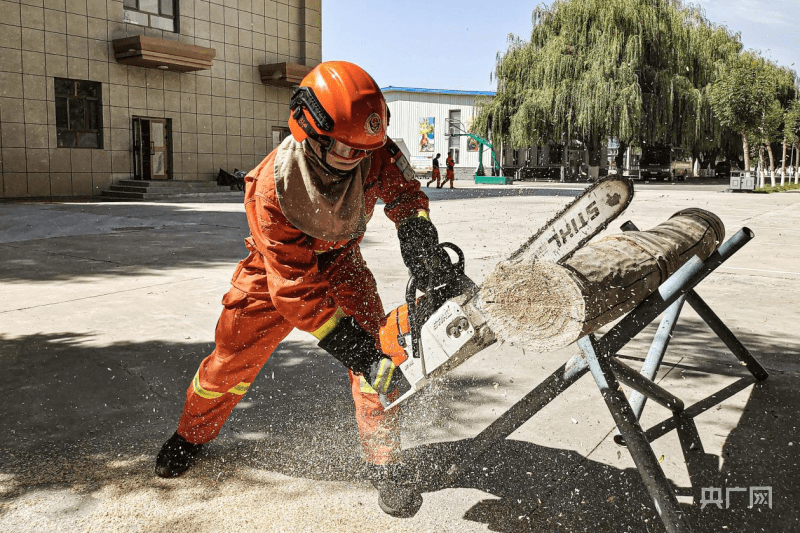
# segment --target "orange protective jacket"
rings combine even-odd
[[[253,182],[253,186],[246,187],[245,208],[251,235],[244,240],[250,254],[236,267],[231,284],[256,299],[271,299],[275,307],[294,327],[307,332],[315,332],[333,318],[338,309],[333,299],[329,297],[330,287],[328,281],[321,276],[317,264],[317,254],[346,246],[350,241],[331,242],[318,239],[303,233],[292,225],[283,214],[276,194],[274,172],[275,150],[244,178],[246,182]],[[398,147],[390,139],[384,147],[373,152],[370,170],[364,182],[365,212],[369,221],[379,198],[385,203],[384,213],[396,224],[429,209],[429,203]]]

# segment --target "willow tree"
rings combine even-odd
[[[693,156],[697,159],[703,151],[712,160],[721,153],[727,156],[739,152],[739,138],[736,132],[722,125],[714,114],[709,97],[709,91],[723,67],[741,52],[742,46],[738,34],[731,33],[723,26],[717,25],[706,19],[701,8],[691,5],[685,9],[689,12],[686,21],[691,25],[690,33],[692,58],[695,63],[694,67],[689,69],[687,74],[694,88],[696,120],[692,121],[693,116],[689,116],[689,121],[683,122],[685,145],[692,150]],[[688,131],[694,125],[694,131]]]
[[[620,139],[622,151],[628,143],[657,143],[696,146],[717,135],[715,121],[704,92],[705,86],[713,80],[718,63],[742,49],[737,36],[707,22],[699,8],[685,8],[678,0],[556,0],[550,7],[538,6],[533,14],[533,25],[530,41],[512,40],[508,50],[498,58],[495,73],[498,85],[497,95],[483,107],[475,122],[478,131],[508,140],[513,148],[541,144],[551,139],[558,140],[580,139],[590,148],[590,165],[595,166],[601,142],[610,137]]]

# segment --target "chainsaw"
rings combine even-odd
[[[380,332],[381,348],[400,369],[410,387],[391,403],[382,397],[385,409],[393,409],[427,386],[431,381],[444,375],[497,340],[476,304],[479,288],[465,273],[465,257],[461,249],[451,242],[438,244],[436,265],[424,286],[412,276],[407,284],[404,304],[390,312]],[[633,184],[629,179],[610,175],[594,183],[560,211],[508,258],[508,262],[512,263],[534,258],[538,261],[561,263],[604,229],[626,209],[633,197]]]

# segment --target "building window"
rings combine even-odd
[[[123,0],[124,9],[123,22],[174,32],[178,32],[177,17],[177,5],[176,0]]]
[[[285,139],[291,135],[289,128],[285,127],[272,127],[272,149],[277,148]]]
[[[460,151],[459,148],[455,148],[451,147],[450,149],[449,147],[449,154],[450,156],[453,160],[454,164],[459,164],[459,155]]]
[[[461,144],[461,134],[466,133],[461,122],[461,110],[449,110],[448,125],[448,133],[449,137],[448,142],[448,149],[451,153],[455,148],[456,152],[454,159],[457,163],[457,151]]]
[[[58,147],[73,148],[103,148],[102,124],[102,104],[101,83],[89,81],[55,78],[56,120],[57,141]]]

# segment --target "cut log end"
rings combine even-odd
[[[486,318],[488,325],[500,341],[538,352],[546,352],[573,342],[579,335],[584,324],[585,307],[583,295],[577,283],[565,268],[555,264],[528,259],[516,262],[506,262],[499,264],[482,286],[475,302]]]

